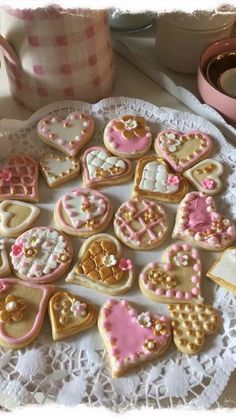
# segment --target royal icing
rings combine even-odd
[[[150,148],[152,139],[150,129],[147,125],[144,118],[140,116],[125,115],[120,118],[111,120],[106,127],[104,133],[104,138],[105,144],[111,152],[126,155],[132,156],[133,159],[138,152],[138,155],[143,154]]]
[[[203,158],[207,154],[212,150],[213,144],[211,137],[203,133],[199,132],[188,132],[182,135],[180,132],[171,130],[164,130],[159,133],[156,139],[154,144],[156,152],[161,154],[164,158],[172,167],[175,171],[180,172],[187,169]]]
[[[209,195],[215,195],[220,192],[223,186],[222,179],[221,181],[221,176],[224,170],[223,164],[213,159],[207,159],[200,162],[193,167],[184,172],[183,174],[191,183],[194,187],[203,192]]]
[[[49,298],[53,290],[52,286],[34,284],[27,282],[21,282],[17,279],[11,278],[0,280],[0,342],[2,346],[13,348],[23,347],[29,344],[37,336],[40,331]],[[15,323],[19,324],[17,335],[15,332]],[[34,291],[33,296],[32,295],[32,290]]]
[[[125,300],[108,300],[101,308],[99,319],[99,329],[106,345],[111,363],[113,375],[119,375],[124,370],[131,367],[136,363],[140,363],[161,355],[168,346],[171,338],[170,324],[169,319],[165,316],[150,312],[139,313]]]
[[[18,199],[26,201],[32,201],[34,202],[38,200],[38,166],[37,162],[30,157],[25,155],[18,155],[10,158],[6,165],[0,169],[0,200],[9,199]]]
[[[214,264],[207,273],[207,277],[217,283],[235,292],[236,290],[236,247],[231,247],[226,249],[220,257]]]
[[[171,237],[188,240],[208,250],[216,249],[217,250],[222,250],[230,245],[235,239],[236,232],[234,226],[230,220],[225,218],[221,214],[216,211],[216,209],[213,197],[208,196],[201,192],[191,192],[185,196],[179,205],[177,212],[177,216],[175,226]]]
[[[10,272],[11,271],[9,262],[8,257],[6,245],[6,239],[4,238],[0,238],[0,277],[4,276],[9,274]],[[0,294],[1,292],[1,287],[0,289]]]
[[[149,263],[142,271],[139,278],[139,284],[142,291],[147,297],[159,302],[174,302],[195,300],[202,300],[200,287],[201,279],[201,261],[198,251],[188,244],[174,244],[165,250],[163,257],[163,262]]]
[[[158,246],[159,243],[163,241],[167,231],[167,221],[165,212],[163,208],[155,202],[144,199],[135,198],[135,199],[127,201],[120,206],[115,215],[114,222],[114,227],[117,237],[128,246],[142,249]]]
[[[26,229],[32,225],[40,213],[40,209],[33,205],[28,203],[19,201],[11,200],[6,200],[0,203],[0,230],[3,235],[10,237],[14,237],[26,230]]]
[[[17,238],[11,249],[10,257],[15,272],[21,279],[29,279],[34,282],[43,282],[45,283],[54,281],[62,275],[71,262],[72,256],[72,247],[69,241],[66,237],[56,230],[48,227],[37,227],[27,231]]]
[[[78,112],[73,112],[68,115],[65,119],[63,119],[57,115],[48,115],[39,121],[37,128],[38,134],[42,140],[47,142],[52,146],[59,149],[64,152],[68,155],[73,157],[77,154],[84,144],[86,142],[90,139],[93,133],[94,129],[94,122],[90,115],[84,113]]]
[[[39,162],[41,170],[49,186],[52,187],[65,182],[78,174],[80,169],[80,165],[78,160],[72,157],[66,156],[62,156],[55,154],[50,153],[43,156]]]

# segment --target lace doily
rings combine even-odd
[[[50,402],[72,405],[83,403],[94,406],[102,405],[117,411],[123,411],[131,406],[143,405],[157,407],[172,407],[177,404],[197,408],[207,408],[213,405],[222,393],[236,365],[236,335],[235,330],[236,308],[236,296],[203,278],[203,294],[207,303],[213,303],[222,316],[222,327],[216,336],[207,338],[207,343],[204,349],[199,355],[189,356],[182,354],[172,345],[169,351],[160,359],[144,364],[124,377],[112,379],[107,355],[98,333],[96,327],[65,341],[56,343],[52,341],[49,320],[45,320],[43,328],[37,340],[27,348],[20,350],[7,350],[0,347],[0,394],[4,394],[4,402],[6,406],[14,400],[15,405],[41,404]],[[17,153],[25,153],[37,158],[49,148],[38,139],[35,126],[40,118],[53,111],[62,116],[76,110],[88,111],[96,120],[96,133],[91,144],[102,144],[102,134],[105,124],[112,118],[126,113],[133,114],[139,113],[149,120],[154,134],[165,127],[182,131],[199,130],[213,136],[216,144],[214,156],[225,165],[225,191],[217,199],[217,203],[223,212],[236,219],[236,181],[235,176],[236,150],[213,124],[202,118],[195,115],[158,107],[141,100],[120,97],[105,99],[94,105],[69,101],[46,106],[37,112],[27,121],[1,121],[0,126],[1,135],[0,140],[1,155],[5,158]],[[53,218],[53,206],[58,197],[75,186],[81,186],[82,182],[80,178],[63,185],[56,190],[49,190],[42,178],[40,185],[42,215],[39,223],[48,224],[48,219]],[[102,188],[102,192],[112,199],[115,209],[125,200],[130,196],[132,181],[126,184]],[[135,261],[138,273],[142,266],[155,258],[158,260],[164,248],[171,243],[169,239],[161,248],[151,252],[139,252],[125,249],[126,253]],[[123,297],[148,309],[166,314],[166,306],[149,301],[143,297],[137,286]],[[56,284],[88,299],[98,305],[103,303],[107,297],[75,285],[65,284],[63,278]],[[205,270],[211,265],[215,255],[202,251]],[[175,205],[165,205],[169,214],[170,223],[174,223]],[[82,241],[75,238],[73,242],[76,256]]]

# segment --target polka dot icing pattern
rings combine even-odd
[[[79,173],[80,167],[79,161],[76,159],[71,157],[58,155],[59,154],[50,153],[43,156],[40,161],[40,167],[41,171],[45,178],[48,184],[52,188],[74,177]]]
[[[188,132],[184,135],[177,131],[165,130],[159,133],[156,139],[154,144],[157,154],[161,154],[164,158],[172,167],[176,172],[181,172],[192,166],[197,162],[207,155],[211,152],[213,146],[213,142],[211,138],[207,135],[200,132]]]
[[[138,364],[160,356],[167,348],[171,339],[171,333],[169,319],[165,316],[149,312],[139,314],[126,300],[108,300],[101,309],[99,317],[99,329],[106,345],[111,363],[113,376],[119,376],[126,370]]]
[[[192,192],[187,194],[178,207],[176,221],[172,236],[172,237],[186,240],[208,250],[222,250],[230,245],[235,239],[236,233],[235,228],[231,221],[225,218],[215,210],[216,209],[213,197],[208,196],[201,192]]]
[[[115,233],[120,240],[127,246],[145,250],[146,249],[158,246],[165,238],[167,231],[167,223],[165,211],[161,206],[154,202],[148,200],[135,198],[124,203],[120,206],[115,215],[114,224]]]
[[[143,269],[139,277],[139,283],[141,290],[146,297],[158,302],[167,303],[173,303],[181,301],[185,302],[187,301],[202,300],[200,287],[201,283],[201,262],[199,254],[197,250],[188,244],[173,244],[164,251],[162,259],[162,262],[156,262],[147,264]]]
[[[37,227],[27,231],[17,238],[12,246],[10,255],[12,264],[16,275],[23,279],[27,279],[37,283],[38,282],[45,283],[54,281],[61,275],[63,274],[70,264],[72,257],[72,246],[67,238],[56,230],[48,227]]]

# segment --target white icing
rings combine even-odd
[[[150,162],[145,165],[139,187],[142,190],[148,190],[148,191],[164,193],[168,194],[177,192],[179,188],[179,184],[173,185],[167,183],[168,174],[169,174],[165,165],[155,162]]]
[[[0,228],[1,232],[7,236],[15,235],[19,234],[32,224],[39,214],[40,212],[39,208],[33,205],[26,202],[24,202],[13,200],[6,200],[0,203]],[[11,212],[6,210],[9,205],[15,205],[19,207],[27,208],[31,211],[29,215],[22,223],[17,225],[13,227],[8,226],[10,220],[12,216]]]
[[[120,172],[118,173],[122,173],[125,171],[126,167],[125,162],[121,159],[117,157],[113,156],[109,156],[105,150],[93,150],[87,155],[86,160],[86,162],[90,178],[92,179],[97,178],[96,175],[96,170],[99,168],[104,169],[102,170],[108,171],[114,166],[121,168]]]
[[[63,126],[63,122],[61,120],[57,121],[52,118],[48,124],[47,126],[50,131],[58,136],[58,138],[61,138],[67,143],[76,139],[76,136],[79,140],[81,135],[85,128],[83,124],[84,124],[85,120],[87,123],[87,118],[68,120],[68,122],[70,125],[69,127],[65,127]]]
[[[176,138],[175,134],[172,133],[168,134],[167,133],[161,136],[159,141],[162,148],[166,149],[171,152],[175,152],[181,144],[182,143],[181,139]]]
[[[209,273],[213,276],[214,276],[230,283],[235,286],[236,286],[236,247],[235,249],[231,248],[232,249],[226,249],[220,259],[210,271]]]
[[[71,169],[75,169],[74,168],[73,160],[69,160],[71,159],[65,157],[65,159],[61,160],[57,160],[57,157],[53,158],[52,156],[47,156],[42,159],[41,163],[42,167],[47,166],[47,171],[51,172],[51,175],[50,173],[46,173],[47,179],[47,181],[50,186],[54,184],[57,179],[52,175],[59,176],[60,176],[62,172],[66,172]]]

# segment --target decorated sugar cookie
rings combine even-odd
[[[43,285],[33,284],[29,282],[22,282],[14,278],[7,278],[3,279],[0,279],[0,345],[7,348],[14,349],[22,348],[28,346],[38,335],[42,327],[45,313],[47,308],[48,301],[54,289],[54,287],[50,285]]]
[[[111,219],[113,211],[111,203],[105,195],[95,190],[79,188],[72,191],[60,198],[56,205],[54,214],[56,223],[59,229],[71,235],[82,237],[88,237],[106,229]]]
[[[169,130],[164,130],[159,133],[155,141],[154,146],[156,151],[158,155],[160,154],[172,167],[176,172],[181,172],[187,169],[192,166],[199,161],[206,157],[211,153],[213,146],[213,142],[211,137],[203,133],[197,131],[195,132],[188,132],[184,134],[177,131]]]
[[[236,247],[228,247],[222,254],[209,270],[207,273],[207,277],[216,283],[236,293]]]
[[[74,178],[78,175],[80,170],[80,166],[79,161],[75,158],[67,156],[62,156],[58,154],[50,153],[45,155],[41,158],[39,163],[41,171],[49,187],[53,188],[70,180]]]
[[[11,272],[8,256],[7,240],[4,238],[0,238],[0,277],[8,276]]]
[[[114,222],[114,230],[117,237],[127,246],[134,249],[145,250],[154,248],[160,245],[165,240],[167,233],[167,221],[166,214],[163,208],[155,202],[145,199],[134,198],[134,199],[124,202],[118,209],[115,215]]]
[[[0,168],[0,201],[5,200],[14,199],[18,199],[22,201],[27,201],[38,202],[38,178],[39,174],[38,165],[36,161],[30,157],[25,155],[17,155],[10,158],[4,166]]]
[[[56,341],[61,340],[79,333],[84,330],[91,328],[96,322],[97,318],[97,314],[95,309],[93,305],[84,300],[79,297],[72,294],[66,291],[61,290],[52,295],[49,302],[49,315],[51,323],[53,340]]]
[[[149,149],[151,145],[152,141],[152,137],[150,129],[145,120],[142,116],[124,115],[124,116],[114,119],[109,122],[105,128],[104,133],[104,143],[107,149],[112,153],[117,156],[132,159],[136,159],[144,155]]]
[[[70,114],[64,119],[57,115],[51,114],[48,115],[39,121],[37,128],[37,132],[41,140],[52,147],[58,149],[63,152],[69,156],[73,157],[77,155],[80,150],[84,145],[92,137],[94,130],[94,122],[91,116],[85,113],[77,111]]]
[[[34,283],[49,283],[55,281],[63,275],[70,265],[72,259],[73,249],[71,244],[68,238],[58,231],[49,227],[37,227],[27,231],[18,237],[12,246],[10,255],[13,268],[16,275],[22,279],[31,281]]]
[[[116,156],[112,156],[105,148],[101,147],[91,147],[86,150],[84,154],[82,159],[83,171],[83,182],[85,187],[98,187],[104,185],[108,185],[119,184],[125,182],[132,177],[133,173],[131,162],[127,159],[121,158]]]
[[[168,317],[147,311],[138,313],[136,309],[125,300],[113,300],[109,299],[102,307],[100,311],[98,323],[99,330],[102,337],[108,353],[112,371],[112,375],[116,377],[123,375],[128,369],[159,357],[166,351],[171,341],[171,335],[170,322]]]
[[[223,183],[221,179],[221,175],[223,174],[224,168],[222,163],[213,159],[207,159],[200,162],[193,167],[184,172],[183,174],[190,182],[196,189],[209,195],[217,195],[221,190],[223,186]]]
[[[40,213],[40,209],[33,205],[28,203],[19,201],[11,200],[6,200],[0,203],[0,234],[1,234],[7,237],[16,237],[23,232],[29,228],[36,220]]]
[[[155,156],[147,156],[140,159],[139,160],[136,167],[133,191],[133,196],[144,197],[170,203],[179,202],[188,191],[188,182],[181,175],[172,173],[164,160]]]
[[[122,249],[121,245],[117,239],[107,234],[98,234],[86,240],[80,248],[78,259],[75,266],[66,278],[66,282],[78,284],[109,295],[118,295],[127,292],[132,286],[134,279],[134,268],[131,260],[122,256]]]
[[[157,302],[164,303],[170,303],[196,301],[202,301],[200,285],[201,281],[201,261],[198,251],[188,244],[173,244],[165,250],[162,258],[162,262],[155,262],[147,264],[140,273],[139,280],[140,289],[146,297]]]
[[[204,249],[212,251],[219,251],[223,250],[234,242],[236,235],[235,227],[231,221],[219,213],[217,211],[213,197],[207,195],[201,192],[189,192],[181,202],[178,207],[175,225],[172,235],[172,238],[185,240]]]
[[[169,306],[169,310],[172,321],[172,326],[175,346],[177,346],[178,350],[186,354],[193,355],[197,354],[203,349],[205,342],[205,336],[214,334],[219,329],[220,323],[220,319],[216,310],[212,307],[208,305],[187,303],[185,304],[177,304]]]

